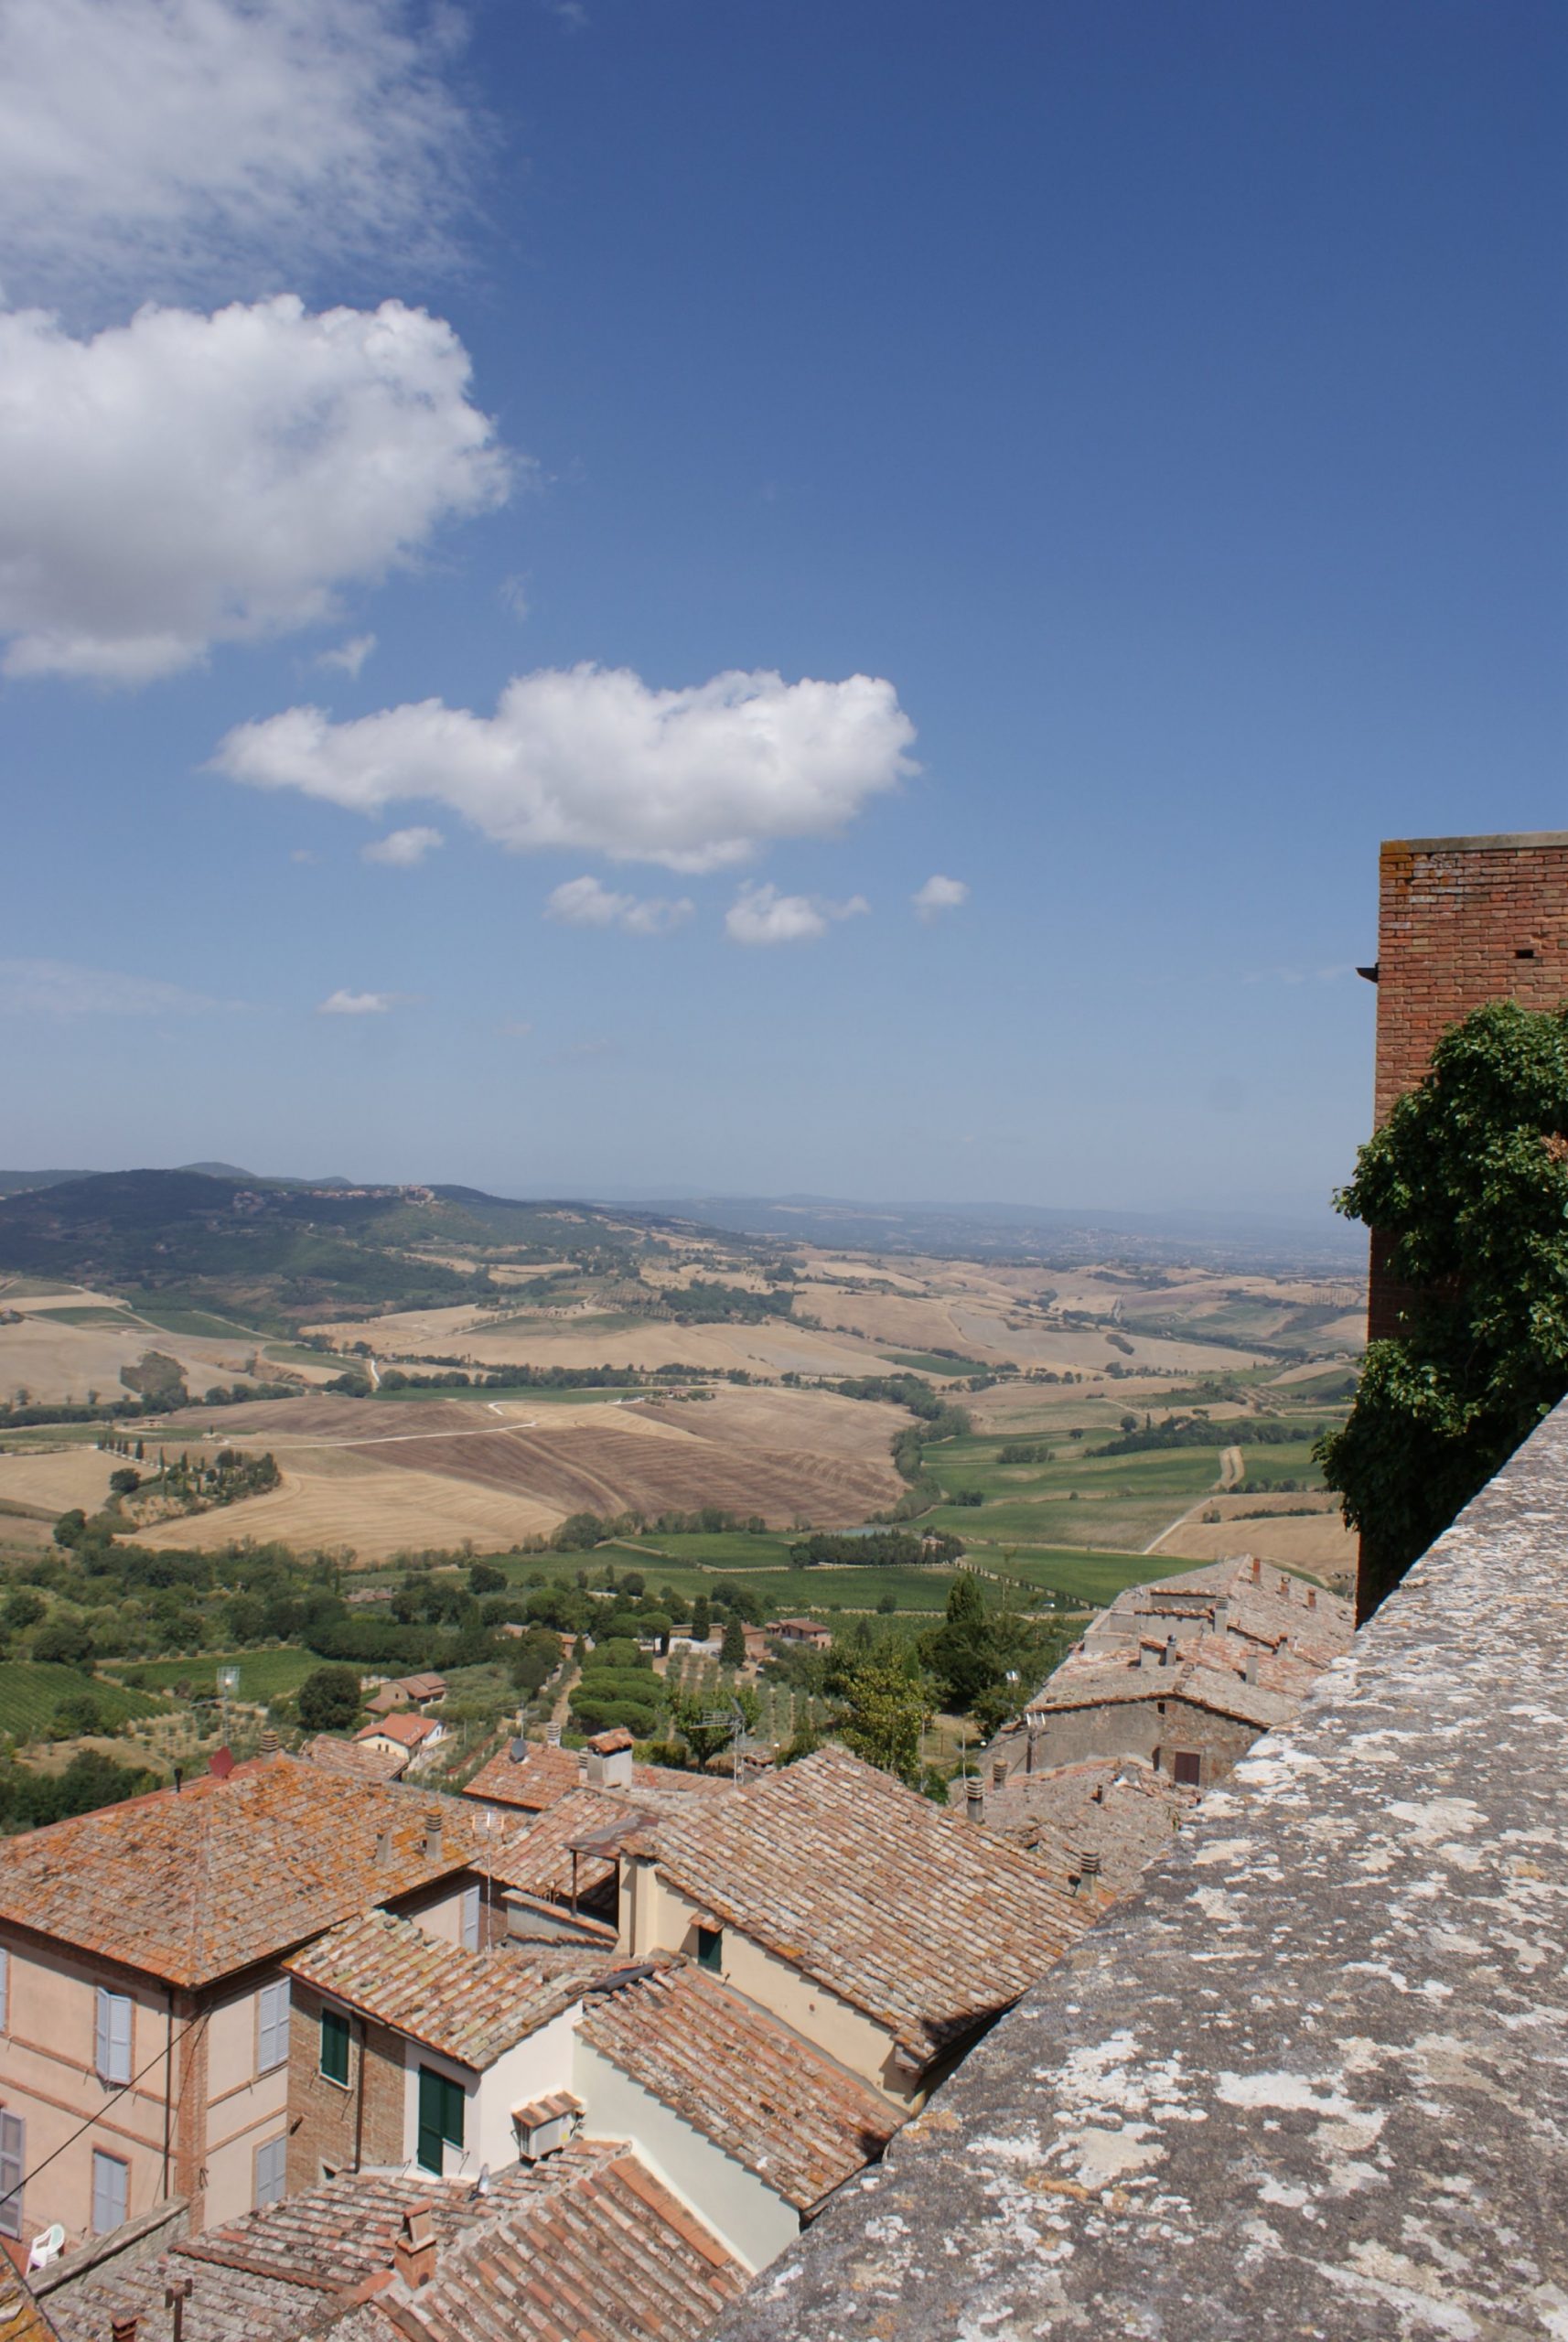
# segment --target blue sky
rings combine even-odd
[[[231,1159],[262,1169],[464,1180],[513,1193],[789,1192],[1138,1209],[1316,1209],[1348,1166],[1369,1110],[1376,849],[1380,836],[1563,826],[1565,16],[1552,5],[931,5],[929,0],[472,0],[459,11],[348,0],[0,0],[0,612],[6,855],[0,992],[6,1166]]]

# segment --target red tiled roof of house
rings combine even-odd
[[[166,2332],[165,2290],[171,2279],[197,2280],[185,2326],[189,2342],[293,2342],[307,2334],[325,2342],[696,2342],[745,2285],[747,2272],[620,2142],[575,2143],[540,2165],[510,2165],[478,2197],[471,2182],[383,2172],[344,2177],[182,2244],[151,2263],[73,2287],[59,2323],[63,2342],[103,2342],[112,2316],[138,2316],[147,2335]],[[432,2279],[414,2290],[394,2272],[394,2249],[404,2222],[428,2218],[435,2250]]]
[[[574,1881],[572,1847],[603,1831],[617,1831],[629,1820],[649,1819],[622,1793],[582,1787],[553,1805],[486,1856],[486,1868],[499,1886],[563,1900],[572,1893]],[[617,1864],[610,1858],[580,1855],[576,1864],[575,1891],[585,1896],[613,1875]]]
[[[1016,1769],[1001,1788],[987,1783],[983,1790],[983,1825],[1034,1853],[1064,1886],[1076,1878],[1079,1894],[1087,1887],[1081,1859],[1086,1853],[1099,1859],[1098,1893],[1111,1898],[1132,1892],[1147,1865],[1172,1846],[1179,1824],[1195,1811],[1199,1800],[1197,1789],[1180,1786],[1141,1756],[1125,1756],[1087,1759],[1030,1774]],[[955,1782],[949,1794],[954,1801],[963,1797],[963,1785]]]
[[[0,2342],[57,2342],[57,2331],[7,2252],[0,2251]]]
[[[435,1939],[410,1921],[379,1909],[342,1922],[283,1963],[298,1980],[475,2070],[485,2070],[507,2049],[571,2003],[578,1984],[602,1971],[607,1955],[583,1951],[574,1968],[544,1977],[521,1956],[501,1947],[483,1955]]]
[[[343,1739],[322,1733],[306,1744],[300,1752],[302,1760],[330,1769],[377,1781],[399,1780],[407,1767],[408,1752],[373,1747],[359,1739]]]
[[[922,2068],[950,2042],[1013,2004],[1093,1918],[1028,1855],[831,1746],[693,1815],[660,1819],[657,1837],[659,1871],[686,1895],[886,2026],[910,2059]]]
[[[586,1771],[582,1752],[546,1744],[522,1743],[523,1756],[511,1753],[520,1744],[513,1742],[489,1760],[467,1785],[463,1794],[478,1800],[542,1812],[585,1784]],[[632,1769],[632,1790],[663,1789],[672,1795],[725,1793],[732,1785],[716,1776],[636,1763]]]
[[[903,2118],[877,2091],[717,1978],[682,1959],[612,1989],[608,1979],[585,1997],[578,2036],[803,2212],[879,2154]]]
[[[379,1737],[389,1738],[412,1750],[417,1748],[440,1732],[441,1727],[434,1718],[398,1710],[362,1728],[354,1737],[361,1743]]]
[[[200,1984],[298,1945],[342,1918],[459,1871],[476,1861],[474,1817],[458,1800],[368,1781],[278,1755],[237,1767],[225,1781],[211,1776],[0,1841],[0,1918],[185,1987]],[[440,1843],[427,1851],[426,1815],[440,1816]]]
[[[400,1688],[412,1699],[416,1701],[439,1699],[445,1697],[448,1688],[446,1679],[437,1671],[425,1671],[406,1676],[399,1681]]]

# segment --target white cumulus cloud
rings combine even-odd
[[[971,889],[966,882],[935,874],[915,893],[911,899],[918,916],[929,922],[946,910],[961,907],[968,901]]]
[[[188,1013],[214,1008],[221,1004],[171,983],[48,959],[12,958],[0,960],[0,1015],[31,1016],[126,1015],[142,1016]]]
[[[310,315],[295,296],[203,314],[146,307],[126,325],[79,340],[42,311],[0,314],[0,631],[12,637],[4,664],[11,674],[62,673],[134,683],[194,664],[214,641],[244,640],[331,619],[341,586],[375,579],[411,558],[443,521],[490,506],[504,496],[510,472],[486,417],[468,401],[469,359],[449,325],[400,303]]]
[[[365,661],[377,647],[377,638],[374,633],[367,633],[353,638],[336,647],[324,650],[317,655],[315,663],[320,668],[339,670],[357,679]]]
[[[869,906],[865,897],[857,895],[843,902],[783,894],[770,884],[744,886],[725,918],[725,931],[733,941],[751,946],[766,946],[815,940],[826,932],[830,922],[868,913]]]
[[[693,916],[694,906],[690,898],[640,897],[607,889],[590,875],[557,886],[546,901],[546,916],[563,923],[602,929],[618,927],[631,933],[648,936],[666,933]]]
[[[458,196],[454,162],[473,150],[473,134],[446,78],[453,11],[403,0],[0,0],[0,226],[8,286],[50,299],[100,295],[122,285],[177,296],[214,288],[269,292],[310,266],[386,256],[438,261]]]
[[[440,847],[445,842],[441,832],[430,826],[415,825],[394,831],[382,839],[365,845],[361,850],[362,858],[373,862],[405,867],[419,864],[428,852]]]
[[[360,991],[340,987],[317,1004],[317,1015],[356,1016],[384,1014],[405,999],[406,995],[397,993]]]
[[[336,724],[318,707],[297,707],[230,732],[214,756],[214,768],[252,787],[296,790],[372,817],[407,799],[438,802],[512,851],[570,847],[695,873],[744,862],[769,840],[835,833],[872,799],[915,768],[906,754],[915,734],[890,682],[865,676],[788,683],[776,672],[725,672],[693,688],[654,690],[632,671],[588,665],[539,671],[510,682],[490,718],[431,699]]]

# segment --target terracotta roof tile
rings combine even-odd
[[[366,1781],[279,1755],[238,1767],[225,1781],[210,1777],[0,1841],[0,1918],[183,1986],[200,1984],[293,1948],[350,1915],[453,1874],[476,1861],[474,1816],[459,1800]],[[441,1815],[440,1843],[426,1851],[426,1814]]]
[[[355,1736],[357,1741],[363,1743],[379,1736],[392,1739],[411,1749],[416,1748],[439,1733],[441,1728],[435,1719],[404,1711],[395,1711],[361,1728]]]
[[[606,1983],[585,1996],[578,2036],[802,2212],[880,2153],[902,2118],[876,2090],[725,1983],[683,1960],[613,1990]]]
[[[618,2143],[576,2143],[539,2166],[510,2166],[480,2198],[468,2183],[381,2172],[344,2178],[195,2239],[139,2269],[69,2288],[58,2316],[63,2342],[103,2342],[112,2315],[139,2316],[149,2337],[167,2333],[164,2292],[170,2278],[195,2278],[184,2321],[187,2342],[290,2342],[307,2334],[343,2342],[694,2342],[743,2288],[746,2272]],[[437,2249],[434,2279],[414,2292],[392,2273],[393,2247],[405,2216],[427,2205]]]
[[[540,1814],[486,1857],[488,1869],[499,1885],[564,1901],[571,1895],[574,1882],[573,1843],[589,1839],[599,1831],[618,1831],[637,1811],[624,1794],[595,1789],[577,1789]],[[576,1865],[576,1889],[579,1895],[588,1895],[615,1874],[616,1863],[602,1856],[580,1856]]]
[[[361,1778],[391,1782],[401,1778],[407,1766],[407,1752],[374,1748],[358,1739],[344,1740],[323,1733],[306,1744],[300,1752],[302,1760]]]
[[[0,2342],[55,2342],[57,2330],[7,2254],[0,2251]]]
[[[588,1782],[583,1753],[551,1745],[514,1742],[489,1760],[467,1785],[463,1794],[482,1801],[542,1811]],[[632,1769],[632,1792],[658,1790],[672,1795],[725,1794],[734,1785],[719,1777],[670,1767],[636,1764]],[[521,1744],[525,1752],[521,1757],[512,1753]]]
[[[1136,1756],[1090,1759],[1031,1774],[1015,1770],[1003,1788],[984,1787],[983,1825],[1034,1853],[1065,1887],[1077,1879],[1076,1893],[1086,1891],[1080,1859],[1086,1853],[1099,1858],[1099,1892],[1109,1899],[1132,1892],[1147,1865],[1170,1848],[1179,1823],[1196,1810],[1199,1796]]]
[[[661,1820],[658,1831],[659,1870],[678,1888],[888,2027],[906,2054],[923,2067],[948,2043],[1007,2006],[1046,1971],[1092,1918],[1030,1857],[832,1746],[690,1817]]]
[[[545,1976],[523,1958],[501,1946],[483,1954],[435,1939],[409,1920],[375,1909],[336,1927],[283,1964],[298,1980],[477,2071],[489,2067],[501,2053],[570,2003],[579,1982],[602,1971],[607,1955],[583,1951],[572,1968]]]

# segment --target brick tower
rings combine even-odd
[[[1568,832],[1386,841],[1380,852],[1378,962],[1371,973],[1378,983],[1375,1120],[1380,1127],[1398,1098],[1421,1080],[1441,1034],[1470,1011],[1494,998],[1510,997],[1533,1009],[1553,1008],[1568,998]],[[1375,1231],[1371,1240],[1369,1338],[1397,1333],[1403,1301],[1402,1290],[1388,1273],[1383,1248]],[[1358,1611],[1367,1616],[1387,1587],[1374,1585],[1364,1550]]]

